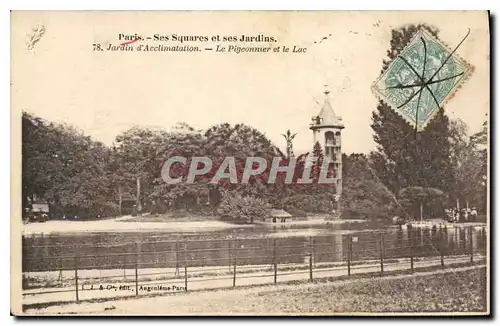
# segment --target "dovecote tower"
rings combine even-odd
[[[334,177],[336,180],[336,195],[334,199],[337,207],[337,212],[340,208],[339,205],[339,201],[342,190],[342,151],[341,134],[343,129],[345,128],[341,117],[336,115],[331,105],[329,98],[329,92],[328,90],[324,92],[325,96],[323,105],[318,115],[312,118],[312,122],[310,128],[313,132],[313,145],[319,142],[324,152],[324,159],[329,161],[330,166],[334,173]]]

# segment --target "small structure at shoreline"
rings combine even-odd
[[[266,218],[266,222],[278,223],[276,222],[278,221],[282,223],[285,223],[287,219],[292,220],[292,215],[284,210],[282,209],[272,209],[270,213],[268,218]]]

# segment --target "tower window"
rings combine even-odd
[[[336,145],[336,141],[334,133],[330,131],[329,131],[325,133],[325,147],[335,146]]]

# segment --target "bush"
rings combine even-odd
[[[172,213],[171,217],[174,218],[184,218],[192,216],[192,214],[191,213],[184,210],[174,210]]]
[[[306,211],[300,209],[294,208],[289,208],[284,210],[286,211],[286,212],[292,215],[292,217],[296,218],[303,217],[307,217],[307,215]]]
[[[399,201],[405,209],[405,211],[409,213],[411,217],[418,219],[420,215],[420,211],[422,208],[424,216],[434,218],[444,216],[444,202],[446,198],[445,194],[439,189],[428,187],[420,187],[417,186],[413,187],[409,187],[402,189],[399,193]]]
[[[159,199],[155,200],[154,205],[152,205],[152,213],[165,214],[168,210],[169,207],[168,206],[164,199]]]
[[[97,207],[95,207],[91,213],[91,215],[95,216],[100,215],[100,217],[114,217],[119,215],[119,205],[115,203],[111,202],[107,202]]]
[[[222,199],[217,209],[217,213],[222,219],[238,223],[253,223],[258,220],[262,221],[269,216],[271,207],[265,200],[258,198],[247,196],[243,196],[242,195],[229,192],[223,193]]]
[[[317,195],[302,194],[294,195],[284,199],[282,207],[291,214],[294,215],[291,211],[298,211],[316,213],[330,213],[333,209],[332,195],[328,193],[324,194],[315,194]]]
[[[376,180],[359,180],[351,178],[345,180],[344,191],[340,199],[342,207],[342,214],[341,218],[346,219],[365,219],[374,220],[381,219],[390,222],[395,214],[399,214],[397,204],[393,196],[385,186]]]

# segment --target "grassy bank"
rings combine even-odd
[[[188,308],[190,313],[221,313],[229,311],[234,314],[297,314],[320,313],[375,312],[485,312],[487,308],[486,303],[486,268],[477,268],[472,270],[460,271],[451,271],[446,273],[412,277],[397,277],[386,279],[375,278],[364,280],[359,280],[342,284],[321,284],[317,286],[300,286],[279,290],[240,292],[225,292],[223,297],[211,295],[210,299],[199,304],[191,303]],[[230,306],[225,306],[225,300],[232,302]],[[184,310],[176,312],[181,314]]]
[[[246,298],[253,309],[258,306],[263,308],[272,304],[277,311],[290,312],[432,312],[477,312],[486,311],[486,268],[479,268],[471,271],[453,272],[428,276],[385,280],[381,279],[374,279],[362,282],[354,282],[338,286],[326,285],[316,288],[308,288],[289,291],[273,291]]]
[[[337,284],[319,284],[315,286],[299,285],[278,290],[253,289],[247,292],[241,291],[225,292],[217,294],[213,293],[209,298],[192,295],[187,306],[183,299],[171,301],[164,306],[165,311],[175,311],[180,314],[185,313],[206,313],[213,314],[229,312],[233,314],[292,314],[364,312],[397,312],[401,313],[414,312],[486,312],[486,268],[477,268],[470,270],[460,271],[458,270],[430,275],[414,276],[396,276],[383,279],[377,278],[355,280]],[[158,306],[161,310],[162,301]]]

